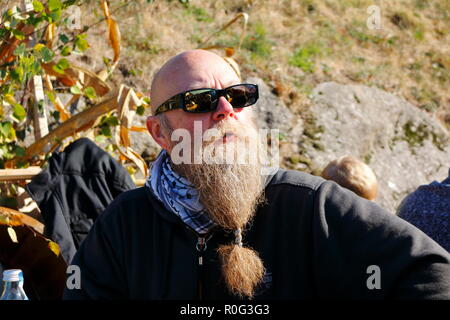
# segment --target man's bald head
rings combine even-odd
[[[167,61],[156,74],[151,85],[151,98],[152,112],[154,113],[157,107],[175,94],[192,89],[199,88],[211,88],[220,89],[235,84],[239,83],[239,78],[233,68],[221,57],[213,52],[198,49],[183,52]]]

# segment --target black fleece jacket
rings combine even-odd
[[[355,299],[450,299],[450,256],[445,250],[418,229],[375,204],[358,196],[332,182],[300,172],[279,170],[266,187],[267,203],[260,207],[244,234],[244,245],[254,248],[263,260],[266,271],[263,283],[259,286],[255,299],[293,299],[316,298]],[[166,210],[147,188],[140,188],[121,194],[99,218],[77,253],[72,263],[79,266],[81,271],[81,289],[65,289],[64,299],[238,299],[228,294],[222,278],[216,249],[221,244],[230,243],[234,237],[218,228],[212,232],[203,253],[203,267],[198,264],[199,253],[196,249],[197,235],[176,216]]]
[[[130,176],[123,166],[88,138],[82,138],[75,141],[65,148],[63,152],[54,152],[48,163],[48,166],[27,185],[27,190],[30,195],[37,203],[41,211],[45,224],[44,234],[59,244],[63,258],[67,263],[71,261],[81,243],[87,235],[95,220],[116,197],[124,191],[136,188]]]

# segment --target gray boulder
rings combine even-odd
[[[379,183],[378,195],[375,201],[393,213],[405,196],[416,189],[420,185],[429,183],[434,180],[442,180],[446,178],[450,164],[450,141],[449,132],[433,117],[402,99],[379,89],[358,85],[342,85],[332,82],[319,84],[313,91],[311,111],[315,135],[309,135],[309,139],[300,141],[302,151],[314,164],[315,168],[323,168],[331,161],[341,156],[350,155],[360,158],[374,170]],[[317,149],[317,145],[323,146]]]

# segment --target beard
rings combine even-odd
[[[264,187],[263,176],[261,175],[262,163],[265,159],[260,160],[257,155],[262,143],[258,136],[256,127],[252,121],[248,126],[236,121],[221,121],[213,128],[217,130],[213,140],[202,141],[202,147],[199,151],[203,153],[202,163],[183,164],[172,164],[172,168],[191,182],[198,191],[200,196],[200,200],[210,218],[217,224],[229,231],[244,227],[252,218],[258,206],[265,201],[263,191]],[[259,147],[255,152],[255,146]]]
[[[203,141],[199,151],[203,153],[202,163],[182,164],[172,164],[172,168],[191,182],[198,191],[200,196],[200,200],[210,218],[217,224],[227,231],[243,231],[247,223],[251,221],[258,206],[265,202],[264,191],[264,182],[262,174],[263,163],[267,163],[268,158],[263,157],[263,144],[257,133],[256,127],[252,121],[249,125],[244,125],[236,121],[221,121],[215,126],[217,138],[211,141]],[[264,271],[263,262],[256,251],[243,245],[241,239],[237,237],[234,243],[219,246],[217,250],[221,263],[223,279],[230,293],[241,297],[246,296],[252,299],[256,289],[263,279]],[[172,131],[164,118],[161,122],[166,131]]]

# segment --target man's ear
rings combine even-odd
[[[150,116],[147,118],[146,125],[148,130],[150,134],[153,138],[161,147],[162,148],[168,151],[170,151],[170,137],[166,137],[163,132],[160,120],[157,116]]]

